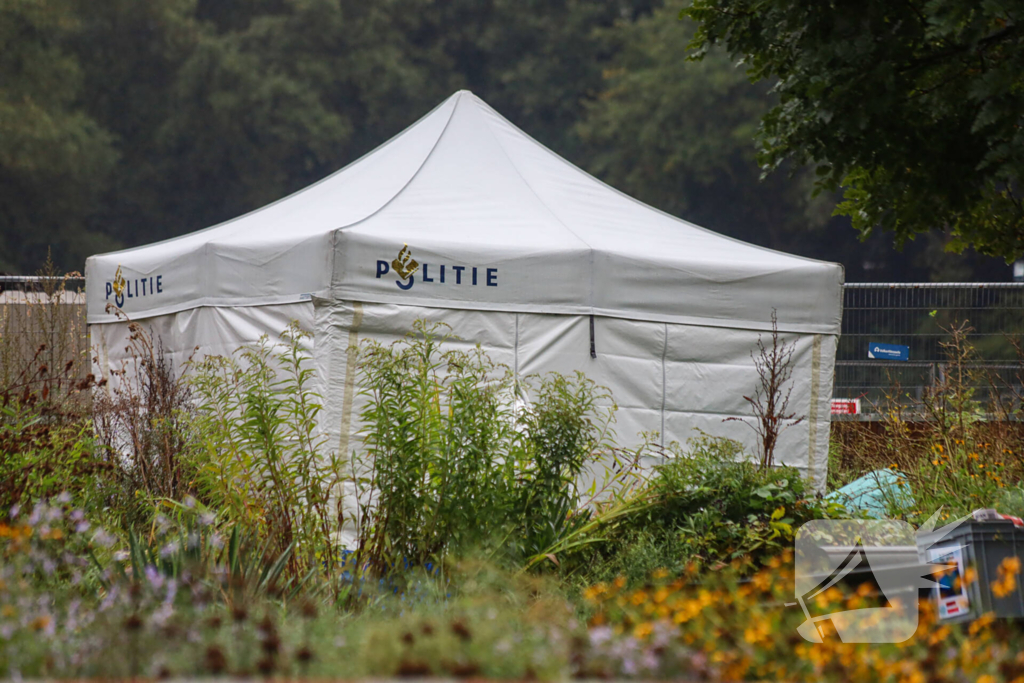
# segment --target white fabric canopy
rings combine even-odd
[[[381,148],[316,184],[261,209],[209,229],[159,243],[90,258],[86,266],[90,323],[113,322],[105,305],[118,302],[135,319],[207,305],[244,306],[297,302],[319,293],[341,299],[483,310],[591,314],[641,320],[766,329],[772,308],[777,308],[780,328],[787,331],[838,334],[842,267],[760,248],[710,232],[639,203],[586,174],[537,143],[469,92],[461,91]],[[404,244],[420,267],[408,278],[397,277],[391,264]],[[116,278],[119,268],[124,280],[120,298]]]
[[[114,304],[135,321],[145,319],[176,365],[194,353],[226,353],[265,334],[278,335],[293,318],[313,333],[312,348],[324,400],[323,425],[333,448],[349,455],[358,448],[359,393],[357,364],[349,349],[363,339],[392,340],[409,331],[415,318],[447,322],[466,343],[477,344],[520,373],[580,370],[610,389],[619,406],[617,433],[622,445],[636,443],[640,431],[661,432],[663,442],[689,440],[697,430],[741,440],[750,451],[756,447],[751,411],[742,397],[755,391],[757,378],[750,355],[777,310],[779,328],[794,350],[792,408],[806,419],[785,432],[776,453],[781,462],[800,468],[819,486],[824,483],[832,373],[841,317],[842,267],[749,245],[697,227],[640,203],[584,173],[527,136],[468,91],[455,94],[414,125],[364,158],[300,192],[226,223],[176,239],[89,258],[86,267],[88,311],[99,372],[106,375],[121,362],[128,330],[106,307]]]

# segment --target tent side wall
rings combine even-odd
[[[600,317],[594,318],[596,359],[590,356],[590,316],[536,314],[443,309],[391,304],[364,303],[314,298],[315,359],[325,401],[324,422],[331,448],[349,457],[359,448],[358,417],[366,402],[359,383],[357,359],[348,349],[368,339],[386,344],[403,338],[417,319],[446,322],[463,341],[454,343],[470,349],[478,343],[495,360],[524,375],[554,371],[569,373],[578,370],[609,389],[618,407],[614,428],[619,445],[638,445],[641,432],[660,432],[665,442],[685,443],[702,432],[739,440],[750,453],[757,448],[750,407],[744,399],[758,388],[751,355],[764,332]],[[829,401],[837,338],[831,335],[785,334],[783,340],[794,345],[791,409],[806,419],[784,431],[777,447],[777,461],[797,468],[821,490],[825,485],[829,426]]]
[[[313,306],[309,301],[297,303],[239,307],[197,307],[175,313],[146,318],[138,322],[163,352],[176,375],[180,374],[183,365],[191,356],[218,355],[229,356],[241,346],[255,342],[264,334],[275,341],[292,321],[298,321],[304,330],[313,331]],[[100,377],[112,378],[111,371],[121,369],[124,364],[130,362],[129,345],[130,330],[127,322],[97,323],[89,325],[94,374]],[[313,357],[313,338],[307,338],[304,350]]]

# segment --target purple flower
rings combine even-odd
[[[147,565],[144,571],[145,575],[151,586],[155,589],[161,588],[164,584],[164,577],[160,575],[156,568],[151,565]]]
[[[116,538],[101,527],[93,537],[93,542],[105,548],[110,547],[116,540]]]
[[[613,635],[613,631],[611,627],[607,626],[598,626],[591,629],[589,633],[590,643],[592,647],[598,647],[610,641]]]
[[[177,583],[173,578],[168,580],[167,584],[167,588],[164,600],[164,605],[170,605],[173,601],[176,595],[177,589]]]

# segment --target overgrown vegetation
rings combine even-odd
[[[797,470],[786,467],[767,469],[745,459],[739,443],[703,435],[691,441],[685,451],[673,443],[665,463],[657,467],[649,485],[649,505],[626,518],[606,540],[578,559],[585,584],[624,577],[630,586],[641,584],[656,570],[668,571],[673,577],[688,572],[716,571],[728,566],[747,572],[760,568],[762,561],[791,547],[795,530],[802,522],[842,512],[837,506],[824,503],[809,490]]]
[[[894,385],[889,390],[885,404],[878,408],[884,419],[876,423],[839,422],[833,425],[830,470],[831,487],[836,488],[871,469],[891,468],[904,474],[915,506],[907,510],[904,491],[890,494],[890,514],[919,523],[942,507],[944,518],[956,518],[979,508],[994,507],[1005,513],[1020,514],[1024,509],[1024,423],[1020,422],[1022,406],[1020,388],[1024,383],[1024,355],[1018,362],[1012,377],[996,375],[975,361],[975,353],[970,337],[971,328],[964,322],[948,327],[948,341],[943,342],[946,360],[938,381],[918,398]],[[980,400],[977,387],[988,387],[988,403]]]
[[[759,335],[756,352],[750,352],[758,379],[758,385],[752,395],[742,397],[751,407],[755,421],[751,426],[757,435],[759,465],[763,469],[775,466],[775,450],[780,436],[785,430],[802,422],[804,418],[790,409],[790,400],[793,388],[792,379],[792,361],[796,343],[783,341],[779,335],[777,313],[773,308],[771,316],[771,326],[770,347]],[[742,421],[734,417],[725,421]]]
[[[153,503],[159,499],[180,500],[194,492],[196,468],[192,458],[194,405],[190,388],[172,366],[165,353],[160,339],[154,340],[141,324],[125,319],[129,333],[125,349],[126,357],[119,368],[113,369],[102,390],[94,393],[91,419],[97,439],[98,452],[110,464],[113,477],[107,487],[111,512],[120,518],[119,524],[127,529],[150,521]]]
[[[84,325],[80,311],[71,304],[76,294],[67,285],[76,272],[60,279],[50,261],[40,274],[47,277],[38,291],[19,292],[15,302],[7,301],[0,307],[0,517],[14,506],[29,504],[68,492],[87,498],[91,512],[102,508],[94,494],[102,473],[111,466],[99,453],[89,420],[91,391],[107,384],[87,372],[88,359],[83,339]]]
[[[810,491],[798,472],[709,434],[663,448],[652,433],[637,450],[615,447],[613,397],[583,375],[519,377],[441,327],[420,322],[405,339],[388,346],[367,341],[359,351],[362,438],[350,461],[330,452],[317,426],[321,405],[298,326],[225,357],[199,357],[175,368],[143,325],[129,322],[128,361],[111,378],[98,380],[73,363],[54,374],[38,352],[3,387],[0,409],[0,671],[9,676],[124,677],[179,675],[300,676],[478,676],[553,679],[572,677],[702,677],[714,680],[794,676],[842,680],[855,646],[806,649],[794,629],[804,615],[780,606],[789,595],[787,550],[800,523],[849,512]],[[831,488],[879,466],[902,470],[916,503],[910,507],[893,498],[891,514],[917,522],[942,504],[950,516],[989,506],[1011,513],[1024,511],[1019,423],[994,419],[1021,411],[1018,385],[991,379],[997,406],[980,405],[967,326],[952,330],[944,379],[916,405],[894,399],[876,432],[853,422],[834,427]],[[974,675],[1016,676],[1016,629],[984,623],[963,639],[927,616],[909,650],[881,648],[858,664],[865,676],[941,672],[955,665]],[[771,350],[780,351],[779,381],[761,387],[785,399],[788,356],[781,341],[759,346],[769,380]],[[866,596],[830,592],[823,601],[850,606]],[[358,508],[342,495],[345,485],[358,491]],[[655,458],[661,463],[644,472],[637,463]],[[788,413],[783,399],[770,414]]]
[[[289,568],[294,576],[321,565],[328,575],[335,573],[339,550],[335,536],[343,520],[337,488],[344,478],[344,462],[335,454],[327,452],[316,424],[321,401],[312,389],[312,371],[302,349],[302,339],[308,335],[293,323],[283,334],[277,348],[264,336],[257,345],[241,349],[234,357],[209,356],[191,363],[189,383],[199,399],[196,420],[195,482],[202,499],[229,524],[257,538],[264,539],[274,556],[289,551]]]
[[[614,407],[605,407],[610,397],[583,375],[519,379],[507,368],[496,365],[478,348],[467,351],[450,347],[454,339],[444,326],[419,323],[405,341],[386,346],[370,341],[362,353],[362,383],[369,403],[362,416],[370,490],[360,511],[359,554],[378,574],[408,562],[416,566],[440,563],[447,554],[497,544],[495,550],[520,559],[543,553],[590,519],[577,484],[584,470],[608,450]]]

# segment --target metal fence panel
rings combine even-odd
[[[81,379],[89,370],[89,347],[86,322],[86,306],[82,278],[63,278],[0,276],[0,389],[8,390],[39,379],[42,366],[49,377],[67,376]],[[69,361],[71,366],[64,370]]]
[[[1020,359],[1012,341],[1024,339],[1024,283],[1006,283],[852,283],[845,285],[842,333],[838,346],[834,392],[835,398],[861,398],[862,412],[873,413],[872,408],[885,402],[895,386],[900,387],[899,400],[905,404],[920,400],[928,389],[940,382],[947,370],[948,352],[944,345],[951,342],[950,329],[962,324],[970,329],[968,338],[975,352],[970,367],[976,398],[984,402],[994,398],[993,390],[1020,384]],[[868,348],[873,343],[894,344],[909,347],[909,359],[905,361],[868,359]]]

